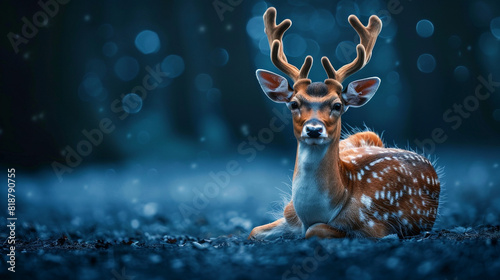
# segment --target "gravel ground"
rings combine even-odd
[[[478,151],[460,152],[466,161],[456,159],[453,151],[444,154],[439,162],[446,167],[446,175],[442,181],[446,183],[445,196],[440,218],[433,231],[405,239],[398,239],[391,236],[381,240],[344,239],[340,240],[287,240],[281,239],[259,242],[247,241],[246,236],[253,227],[272,220],[271,212],[279,207],[280,195],[287,192],[294,159],[278,155],[267,158],[261,157],[249,165],[240,161],[241,172],[233,177],[213,196],[202,204],[196,202],[197,195],[212,178],[210,174],[224,171],[230,159],[217,162],[202,160],[192,163],[161,163],[150,161],[131,164],[83,167],[60,182],[49,170],[30,175],[17,170],[16,274],[7,271],[8,243],[2,243],[1,279],[188,279],[192,278],[235,279],[451,279],[497,279],[500,274],[500,203],[498,151]],[[0,238],[6,240],[9,232],[1,230]],[[0,226],[6,228],[6,219],[2,219]]]

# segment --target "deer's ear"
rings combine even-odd
[[[273,101],[278,103],[289,102],[293,95],[293,90],[289,84],[286,78],[272,72],[260,69],[256,71],[256,75],[260,85],[265,94]]]
[[[342,95],[345,102],[346,108],[347,110],[347,106],[360,107],[367,103],[374,95],[378,88],[380,84],[380,79],[377,77],[370,77],[372,78],[367,78],[359,80],[354,81],[349,84],[346,91]]]

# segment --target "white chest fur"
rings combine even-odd
[[[335,218],[341,209],[340,205],[334,208],[331,205],[331,199],[325,189],[318,184],[318,168],[321,161],[326,153],[326,147],[311,146],[299,143],[297,173],[292,183],[292,198],[295,210],[298,216],[304,225],[304,230],[316,223],[329,223]]]

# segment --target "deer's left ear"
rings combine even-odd
[[[256,75],[260,85],[265,94],[273,101],[278,103],[289,102],[293,95],[293,90],[289,84],[286,78],[272,72],[265,70],[260,69],[256,71]]]
[[[347,111],[347,106],[360,107],[367,103],[373,96],[377,90],[380,84],[380,79],[377,77],[370,77],[372,78],[367,78],[359,80],[354,81],[349,84],[346,91],[342,93],[342,97],[345,101],[346,109]]]

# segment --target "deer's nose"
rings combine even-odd
[[[305,126],[306,133],[307,135],[312,138],[317,138],[321,135],[323,131],[323,127],[322,125],[314,124],[309,124]]]

